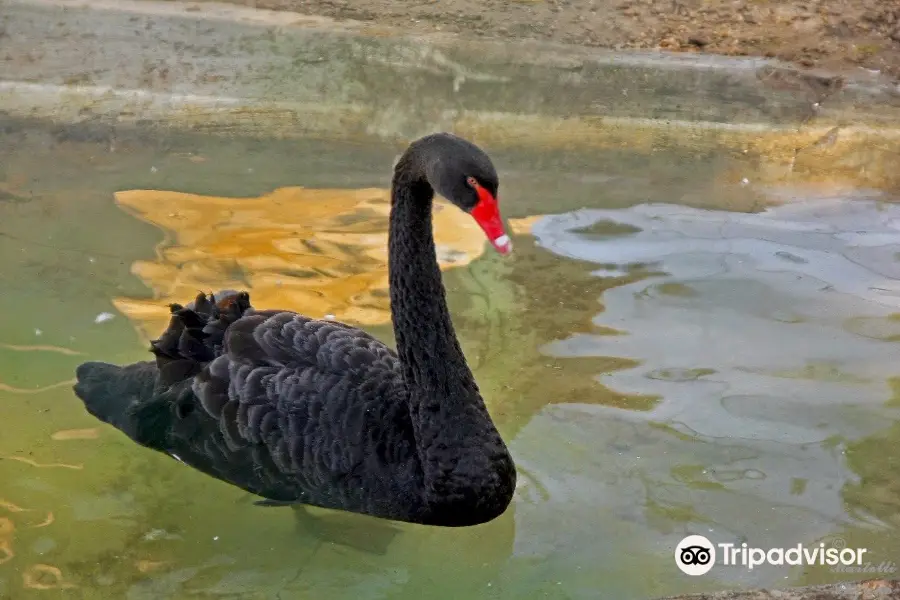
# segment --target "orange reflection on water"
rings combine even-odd
[[[77,587],[72,583],[66,581],[60,569],[52,565],[40,564],[35,564],[29,566],[22,575],[24,588],[38,590],[65,589],[71,589]]]
[[[368,326],[390,322],[387,273],[387,236],[390,205],[388,189],[313,189],[290,186],[256,198],[227,198],[147,189],[117,192],[116,202],[137,217],[166,231],[166,238],[156,247],[156,261],[136,261],[131,271],[153,289],[153,299],[115,298],[115,307],[133,321],[146,339],[155,338],[168,324],[168,303],[187,303],[201,290],[209,292],[225,288],[249,290],[254,307],[291,309],[318,318],[329,314],[340,320]],[[435,204],[434,233],[441,268],[467,264],[485,252],[485,236],[471,217],[441,199]]]
[[[8,518],[4,517],[0,517],[0,565],[12,559],[15,555],[12,549],[12,540],[15,531],[15,527],[12,521]]]

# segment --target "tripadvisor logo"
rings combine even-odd
[[[688,575],[697,576],[706,574],[715,564],[716,548],[706,537],[698,535],[690,535],[680,541],[675,550],[675,556],[676,564],[681,571]]]
[[[708,538],[698,535],[689,535],[679,542],[674,552],[676,564],[683,573],[693,576],[705,575],[717,563],[724,566],[741,566],[750,570],[763,565],[781,566],[786,565],[829,566],[836,570],[852,570],[863,568],[871,563],[863,563],[864,556],[868,550],[864,548],[847,548],[843,540],[838,538],[834,539],[829,547],[823,542],[815,546],[805,546],[801,544],[787,548],[771,548],[767,550],[742,544],[726,543],[713,544]]]

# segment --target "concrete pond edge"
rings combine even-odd
[[[900,580],[869,579],[861,581],[844,582],[822,585],[798,587],[775,590],[760,589],[740,591],[726,591],[710,593],[691,594],[661,598],[657,600],[895,600],[900,599]]]
[[[431,130],[453,130],[493,144],[542,147],[628,145],[637,130],[678,143],[740,147],[766,137],[766,146],[789,153],[828,140],[833,154],[843,145],[893,149],[900,144],[900,87],[878,74],[865,71],[841,74],[801,71],[773,60],[655,52],[615,52],[534,41],[468,40],[450,34],[412,35],[382,27],[227,4],[128,0],[0,0],[0,110],[13,117],[49,119],[59,123],[98,121],[182,128],[211,133],[293,138],[316,135],[406,140]]]

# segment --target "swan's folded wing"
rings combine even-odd
[[[377,440],[367,440],[373,423],[392,416],[391,402],[400,392],[401,382],[399,362],[395,353],[367,333],[339,322],[314,320],[286,311],[261,311],[247,314],[228,326],[222,354],[213,359],[194,379],[193,391],[204,411],[217,420],[226,443],[235,448],[250,445],[266,446],[275,464],[285,472],[309,474],[323,480],[308,482],[313,486],[350,473],[366,459],[366,448],[379,445]]]

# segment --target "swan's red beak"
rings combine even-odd
[[[476,186],[479,201],[470,213],[485,233],[493,247],[501,254],[506,255],[511,251],[512,247],[511,239],[506,232],[499,211],[498,202],[488,190],[480,186]]]

